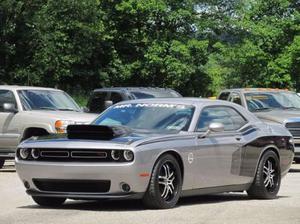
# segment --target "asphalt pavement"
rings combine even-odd
[[[282,181],[281,189],[278,198],[274,200],[250,200],[245,193],[232,193],[193,197],[181,199],[177,207],[173,209],[165,210],[148,210],[143,207],[140,201],[107,201],[97,202],[75,201],[69,200],[60,208],[56,209],[42,208],[38,206],[25,194],[25,190],[14,169],[13,162],[8,162],[3,169],[0,170],[0,224],[79,224],[127,224],[170,223],[175,224],[179,223],[196,224],[220,224],[224,223],[245,224],[286,224],[300,224],[300,164],[294,164],[288,174]]]

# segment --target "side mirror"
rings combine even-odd
[[[221,123],[212,123],[210,124],[208,129],[212,132],[223,132],[224,130],[224,125]]]
[[[15,104],[9,103],[4,103],[3,106],[3,111],[6,112],[13,113],[17,113],[18,111],[15,106]]]
[[[106,109],[113,105],[113,101],[109,100],[108,100],[104,101],[105,110]]]
[[[81,110],[86,113],[90,112],[89,111],[89,108],[85,107],[81,107]]]
[[[223,124],[221,123],[220,123],[214,122],[216,123],[211,123],[208,128],[208,129],[205,133],[198,136],[198,138],[204,138],[206,137],[213,132],[217,133],[218,132],[223,132],[224,130],[225,129]]]

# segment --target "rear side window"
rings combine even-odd
[[[230,96],[229,102],[230,101],[239,105],[242,105],[242,103],[240,95],[236,93],[232,93]]]
[[[230,94],[230,92],[224,92],[220,94],[219,99],[222,100],[223,100],[227,101]]]
[[[0,90],[0,112],[4,112],[3,108],[3,104],[6,103],[10,103],[15,105],[15,108],[17,108],[16,102],[13,92],[12,92],[8,90]]]
[[[108,93],[106,92],[96,92],[91,95],[88,105],[89,111],[89,112],[94,113],[99,113],[105,110],[105,101],[108,100]]]
[[[213,123],[221,123],[224,125],[225,131],[232,131],[237,130],[244,126],[247,122],[247,120],[234,109],[230,107],[221,106],[217,106],[215,107],[207,107],[203,109],[200,115],[200,118],[197,127],[197,131],[201,132],[203,131],[207,131],[210,124]]]
[[[90,98],[88,105],[89,111],[89,112],[94,113],[100,113],[106,109],[108,104],[105,102],[110,101],[112,101],[112,104],[114,104],[124,100],[121,94],[117,92],[114,92],[104,91],[102,92],[94,92]]]
[[[110,98],[110,99],[113,103],[114,104],[118,103],[119,102],[124,100],[121,94],[116,92],[112,92]]]

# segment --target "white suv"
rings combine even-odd
[[[14,158],[16,148],[21,141],[31,137],[65,132],[67,125],[72,124],[88,124],[96,118],[97,114],[92,114],[84,113],[71,97],[66,93],[60,90],[49,88],[15,86],[0,86],[0,167],[1,169],[6,159]]]

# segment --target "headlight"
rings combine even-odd
[[[123,153],[123,155],[126,161],[132,161],[134,157],[134,156],[133,152],[129,150],[125,150]]]
[[[111,157],[114,158],[112,159],[116,161],[120,159],[120,154],[121,154],[119,150],[112,150],[111,153]]]
[[[31,151],[31,155],[33,159],[38,159],[40,156],[40,150],[38,149],[32,149]]]
[[[55,128],[58,134],[59,133],[66,133],[67,126],[73,124],[75,124],[75,122],[70,120],[57,120],[55,123]]]
[[[30,149],[26,148],[21,148],[19,151],[20,158],[25,160],[26,159],[29,157],[30,153]]]

